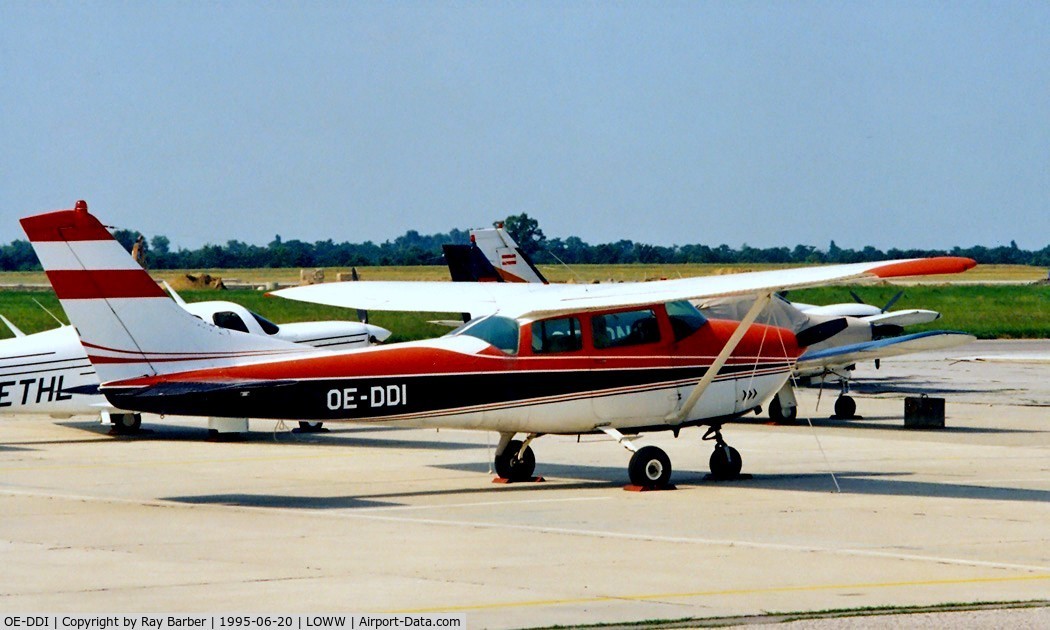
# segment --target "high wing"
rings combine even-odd
[[[476,317],[497,312],[510,317],[539,317],[569,312],[634,306],[662,302],[763,294],[777,291],[851,282],[859,283],[906,276],[961,273],[977,265],[972,259],[957,257],[926,258],[787,269],[647,282],[589,285],[560,285],[485,283],[409,282],[367,282],[322,284],[278,290],[271,294],[300,301],[357,309],[420,312],[467,312]]]
[[[805,375],[822,372],[825,370],[848,366],[860,362],[897,356],[919,352],[950,348],[976,341],[976,337],[967,333],[951,331],[930,331],[808,352],[802,355],[797,362],[796,369],[797,374]]]

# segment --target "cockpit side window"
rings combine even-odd
[[[579,319],[570,317],[537,321],[532,324],[532,349],[535,354],[579,351],[583,348],[582,337]]]
[[[273,335],[279,332],[279,326],[262,316],[254,312],[248,311],[259,324],[264,332],[268,335]]]
[[[220,311],[213,314],[213,323],[217,326],[228,329],[248,333],[249,331],[245,322],[235,313],[231,311]]]
[[[475,337],[486,342],[508,354],[517,354],[519,330],[517,321],[509,318],[492,315],[467,324],[453,331],[450,335],[463,335]]]
[[[667,303],[666,308],[674,335],[676,341],[679,341],[691,335],[702,327],[707,321],[703,314],[691,303],[685,300]]]
[[[593,342],[596,349],[616,348],[637,345],[659,342],[660,338],[659,326],[654,311],[650,309],[639,310],[594,316],[591,321]]]

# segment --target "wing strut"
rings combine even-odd
[[[707,371],[694,388],[688,397],[679,409],[667,415],[664,419],[670,424],[680,424],[686,419],[708,387],[712,382],[737,346],[763,309],[770,303],[773,293],[764,293],[758,297],[734,331],[730,338]]]

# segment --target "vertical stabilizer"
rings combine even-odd
[[[494,268],[502,281],[507,282],[548,284],[547,280],[535,266],[529,257],[519,248],[517,244],[500,223],[492,228],[471,230],[471,240]]]
[[[255,358],[310,351],[302,346],[279,340],[223,329],[204,322],[180,308],[134,260],[95,217],[87,212],[87,203],[78,200],[75,210],[62,210],[20,219],[21,223],[70,321],[77,329],[85,349],[103,383],[129,378],[234,364]]]

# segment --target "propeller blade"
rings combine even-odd
[[[799,346],[806,347],[819,343],[837,334],[846,328],[848,324],[846,318],[837,318],[810,327],[796,333],[796,341]]]
[[[892,297],[881,310],[885,313],[904,295],[904,291],[902,289]]]

